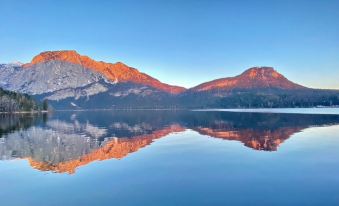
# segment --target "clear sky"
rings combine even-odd
[[[121,61],[164,82],[189,87],[217,78],[234,76],[253,66],[272,66],[291,80],[310,87],[327,88],[339,88],[339,0],[242,0],[227,1],[215,0],[182,0],[152,1],[134,0],[108,1],[102,0],[82,1],[60,0],[51,1],[9,0],[0,0],[0,62],[5,63],[16,61],[27,62],[40,52],[48,50],[77,50],[80,54],[87,55],[95,59],[110,62]]]

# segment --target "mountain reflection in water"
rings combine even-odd
[[[247,113],[210,112],[170,111],[119,111],[114,112],[84,112],[72,113],[64,112],[56,113],[48,117],[35,116],[29,115],[1,116],[0,131],[0,160],[27,159],[32,167],[39,170],[73,174],[79,166],[80,167],[95,161],[105,160],[114,158],[121,159],[134,152],[149,145],[157,139],[165,137],[170,134],[184,131],[190,129],[204,135],[225,140],[233,140],[241,142],[247,147],[257,150],[270,151],[276,151],[280,145],[294,134],[308,127],[334,125],[339,124],[339,115],[280,114]]]

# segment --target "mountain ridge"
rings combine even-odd
[[[31,62],[23,65],[23,68],[29,68],[34,65],[51,61],[61,61],[79,65],[92,70],[98,72],[102,74],[110,80],[114,82],[131,82],[140,84],[144,84],[161,90],[173,94],[177,94],[187,90],[183,87],[175,86],[163,83],[156,79],[140,71],[121,62],[113,63],[108,63],[101,61],[96,61],[87,56],[81,55],[74,50],[63,50],[61,51],[46,51],[41,53],[33,58]]]
[[[131,82],[150,86],[172,94],[179,94],[185,92],[187,89],[181,86],[163,83],[157,79],[139,71],[139,70],[129,66],[121,62],[111,63],[107,63],[103,61],[97,61],[85,55],[80,55],[76,50],[62,50],[58,51],[48,51],[42,52],[34,57],[30,63],[23,64],[22,67],[27,69],[32,67],[35,65],[52,61],[60,61],[80,65],[93,71],[100,73],[113,82]],[[188,89],[189,90],[197,92],[218,89],[225,89],[225,90],[241,88],[241,89],[262,88],[266,88],[297,89],[306,89],[308,88],[291,81],[278,72],[272,67],[262,66],[264,67],[252,67],[246,70],[237,76],[220,78],[205,82]]]
[[[240,89],[273,88],[286,89],[308,89],[305,87],[300,85],[293,82],[289,80],[281,74],[276,71],[273,67],[253,67],[246,70],[239,75],[232,77],[221,78],[200,84],[190,89],[190,90],[198,92],[212,90],[221,89],[225,90]]]
[[[339,90],[324,90],[308,88],[291,81],[271,67],[251,67],[239,75],[232,77],[222,78],[203,83],[188,89],[178,86],[168,85],[134,68],[119,62],[113,64],[94,60],[87,56],[83,56],[73,50],[62,50],[60,51],[49,51],[43,52],[33,58],[31,62],[23,65],[15,64],[0,65],[0,88],[7,90],[33,95],[38,100],[50,100],[53,107],[57,109],[118,109],[135,108],[139,109],[190,108],[235,108],[244,107],[248,108],[255,107],[299,107],[332,106],[339,105]]]

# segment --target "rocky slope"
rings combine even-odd
[[[99,73],[106,77],[108,79],[113,82],[127,82],[145,85],[173,94],[177,94],[183,92],[185,89],[181,87],[165,84],[154,78],[146,74],[140,72],[136,69],[128,66],[120,62],[112,64],[100,61],[96,61],[86,56],[82,56],[75,51],[49,51],[47,52],[43,52],[33,58],[32,62],[28,64],[22,65],[26,68],[29,68],[35,65],[41,64],[52,61],[66,62],[86,68]]]
[[[184,91],[184,88],[165,84],[135,69],[120,63],[113,64],[95,61],[86,56],[82,56],[74,51],[56,51],[54,52],[44,52],[34,57],[31,63],[22,65],[16,64],[0,65],[0,87],[9,90],[29,94],[40,100],[47,99],[55,109],[104,108],[123,108],[138,107],[142,108],[167,107],[173,104],[173,100],[172,96]]]
[[[112,83],[102,75],[91,71],[79,65],[58,61],[49,61],[42,64],[34,64],[28,69],[24,69],[21,67],[7,67],[0,70],[0,77],[1,79],[0,86],[8,90],[16,91],[33,95],[50,94],[47,98],[51,100],[58,100],[72,96],[77,96],[74,89],[85,87],[90,88],[86,94],[90,95],[102,92],[108,90],[98,82],[103,81],[110,83]],[[70,94],[70,91],[74,91],[74,94]],[[57,93],[64,93],[61,96]]]

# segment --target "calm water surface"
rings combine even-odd
[[[197,110],[194,111],[210,111],[229,112],[240,112],[259,113],[282,113],[301,114],[335,114],[339,115],[339,107],[327,107],[323,108],[264,108],[244,109],[213,109]]]
[[[19,205],[170,205],[339,205],[339,115],[331,114],[290,114],[212,111],[124,111],[98,111],[94,112],[60,112],[41,117],[24,115],[8,116],[0,116],[0,205],[8,206]]]

